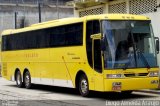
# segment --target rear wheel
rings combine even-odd
[[[24,77],[24,82],[25,88],[29,89],[30,87],[31,89],[31,77],[29,72],[27,72],[29,71],[25,72]]]
[[[20,71],[17,71],[16,74],[16,83],[17,87],[22,88],[23,86],[22,78],[21,75]]]
[[[89,87],[88,80],[85,74],[84,74],[80,76],[79,85],[79,91],[82,96],[87,97],[89,94]]]

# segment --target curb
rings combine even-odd
[[[160,89],[156,89],[158,90],[139,90],[134,92],[138,92],[151,93],[156,94],[160,94]]]

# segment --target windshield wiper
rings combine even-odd
[[[136,51],[139,56],[140,54],[140,56],[142,60],[148,69],[149,67],[150,69],[150,66],[148,62],[142,52],[142,50],[141,52],[138,48]]]

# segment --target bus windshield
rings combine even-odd
[[[103,43],[102,45],[104,49],[103,48],[104,56],[104,63],[105,69],[117,69],[138,68],[144,68],[157,67],[157,64],[155,46],[153,32],[151,26],[150,21],[120,21],[122,20],[114,21],[110,21],[104,20],[106,21],[102,21],[102,25],[103,39],[102,38]]]

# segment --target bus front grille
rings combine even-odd
[[[131,74],[124,74],[125,77],[136,77],[143,76],[147,76],[149,74],[147,73],[135,73]]]
[[[124,74],[126,78],[127,77],[134,77],[136,75],[134,74]]]
[[[139,73],[139,76],[147,76],[149,74],[147,73]]]

